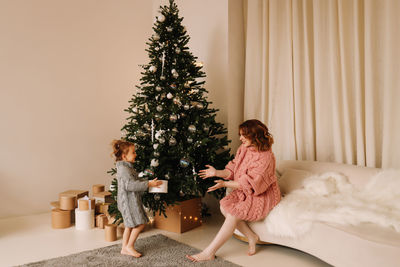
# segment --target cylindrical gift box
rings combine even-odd
[[[78,208],[76,209],[75,210],[75,225],[77,230],[86,230],[94,228],[94,211],[93,209],[87,210],[79,210]]]
[[[112,242],[117,240],[117,225],[113,224],[106,224],[105,227],[105,240],[109,242]]]
[[[78,209],[81,210],[87,210],[91,209],[94,210],[95,208],[95,199],[91,198],[90,198],[84,197],[86,198],[82,198],[78,199]]]
[[[93,194],[98,193],[105,191],[105,185],[97,184],[92,186],[92,190]]]
[[[121,223],[117,228],[117,236],[123,236],[123,235],[125,228],[123,223]]]
[[[65,210],[74,210],[76,208],[75,205],[76,201],[76,197],[74,196],[70,196],[63,195],[59,196],[59,201],[60,209]]]
[[[57,229],[67,228],[71,226],[71,211],[67,211],[55,208],[55,209],[52,210],[52,228]]]
[[[96,216],[96,227],[103,229],[104,229],[105,225],[108,223],[108,219],[106,215],[105,214],[101,214]]]

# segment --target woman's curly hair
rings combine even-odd
[[[259,120],[254,119],[252,120],[248,120],[239,125],[239,134],[243,134],[242,135],[250,140],[252,145],[254,145],[258,150],[259,151],[265,151],[269,150],[274,142],[272,135],[270,134],[268,129],[266,125],[259,121]]]

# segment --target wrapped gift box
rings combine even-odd
[[[161,229],[177,233],[182,233],[197,227],[202,224],[201,217],[201,198],[194,198],[184,201],[178,203],[180,204],[173,206],[167,206],[166,212],[167,218],[165,218],[163,214],[159,215],[157,212],[154,218],[154,223],[155,227]]]
[[[75,202],[75,206],[76,208],[78,204],[77,201],[79,198],[83,198],[84,196],[88,196],[89,194],[89,192],[84,190],[69,190],[64,192],[63,192],[59,194],[59,197],[64,196],[74,196],[76,198]]]
[[[104,192],[105,190],[105,185],[99,184],[94,185],[92,186],[92,190],[93,194],[100,193],[100,192]]]
[[[114,201],[110,192],[106,191],[102,192],[96,193],[93,193],[93,196],[96,201],[96,203],[112,203]]]

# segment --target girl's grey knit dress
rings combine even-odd
[[[141,199],[142,193],[148,189],[148,180],[140,180],[134,168],[133,163],[124,161],[117,161],[116,164],[117,171],[118,191],[118,195],[117,200],[118,204],[118,208],[122,215],[124,222],[125,227],[136,227],[141,224],[146,224],[149,220],[145,212]]]

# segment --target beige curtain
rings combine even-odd
[[[278,159],[316,160],[355,164],[363,166],[400,168],[400,0],[249,0],[243,2],[245,51],[244,104],[244,119],[256,118],[266,122],[275,138],[274,151]]]

